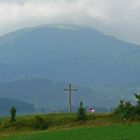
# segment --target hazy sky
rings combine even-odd
[[[83,25],[92,27],[97,29],[103,32],[117,37],[121,39],[126,40],[140,44],[140,0],[0,0],[0,35],[1,35],[14,30],[26,27],[40,25],[40,24],[61,23],[70,23]]]

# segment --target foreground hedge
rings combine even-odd
[[[78,123],[80,122],[77,120],[77,114],[75,113],[67,114],[69,113],[65,113],[63,114],[56,114],[40,115],[31,116],[17,117],[16,121],[12,122],[11,123],[10,119],[4,119],[1,121],[0,122],[0,128],[2,129],[6,128],[4,129],[10,128],[18,130],[28,129],[33,130],[38,130],[47,129],[49,127],[61,126],[66,125],[72,125],[84,123],[82,122]],[[93,120],[105,118],[112,118],[112,114],[110,113],[106,113],[104,114],[87,114],[86,120],[85,121]]]

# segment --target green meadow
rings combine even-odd
[[[104,126],[98,127],[92,127],[70,128],[59,130],[50,131],[34,132],[22,134],[16,134],[8,136],[1,137],[0,140],[140,140],[140,124],[121,124],[119,125]]]
[[[136,121],[126,120],[121,120],[109,113],[101,114],[88,114],[87,117],[86,121],[82,122],[75,120],[76,116],[77,115],[73,113],[71,114],[63,113],[65,114],[59,113],[61,114],[54,114],[40,115],[43,119],[47,121],[49,126],[47,128],[43,129],[35,129],[27,125],[31,123],[32,125],[37,123],[38,125],[38,122],[31,122],[36,118],[34,115],[28,116],[23,116],[17,117],[17,118],[16,122],[12,123],[7,122],[8,117],[0,120],[1,125],[0,132],[0,140],[140,140],[140,122],[135,120]]]

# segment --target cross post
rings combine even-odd
[[[72,85],[70,84],[69,83],[68,88],[62,90],[70,92],[69,93],[69,112],[70,114],[72,109],[71,108],[71,101],[72,91],[77,91],[77,89],[72,89]]]

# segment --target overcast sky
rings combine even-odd
[[[126,40],[140,44],[140,0],[0,0],[0,35],[22,28],[44,24],[57,23],[70,23],[88,26],[92,27],[101,31],[107,34],[115,36],[121,39]]]

